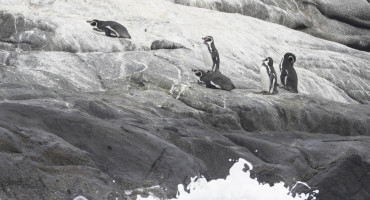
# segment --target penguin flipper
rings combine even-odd
[[[111,37],[113,37],[111,35],[111,31],[112,30],[108,29],[103,30],[105,31],[105,35]]]
[[[208,88],[215,89],[220,89],[211,81],[207,81],[206,84],[207,89]]]
[[[288,75],[286,73],[282,73],[280,77],[282,85],[285,86],[286,86],[285,77]]]
[[[216,65],[215,72],[218,72],[219,71],[219,67],[220,61],[218,53],[217,52],[216,59],[216,64],[215,62]]]
[[[212,81],[210,81],[210,85],[211,83],[215,88],[220,89],[222,89],[220,85],[217,84]]]
[[[274,75],[271,73],[269,76],[270,81],[269,88],[269,93],[272,93],[271,89],[273,88],[274,82]]]

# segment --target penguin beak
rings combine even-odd
[[[91,23],[93,21],[86,21],[87,23]]]
[[[202,74],[199,70],[195,69],[192,69],[192,70],[195,74],[196,76],[201,77],[202,75]]]
[[[262,60],[263,61],[268,61],[267,57],[266,59]]]

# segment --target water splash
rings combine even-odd
[[[253,168],[252,164],[243,159],[239,159],[229,170],[229,175],[224,179],[220,179],[208,181],[203,177],[197,177],[191,178],[191,183],[185,188],[183,184],[178,185],[178,193],[176,198],[170,200],[202,200],[206,199],[219,200],[264,200],[268,199],[281,200],[304,200],[311,196],[313,200],[317,198],[310,194],[300,194],[293,197],[289,189],[284,187],[284,183],[280,182],[271,187],[269,184],[261,184],[255,179],[250,178],[250,172]],[[147,198],[142,198],[139,194],[137,198],[139,200],[156,200],[159,199],[151,195]],[[304,184],[301,182],[297,182],[297,184]],[[314,192],[318,194],[318,191]]]

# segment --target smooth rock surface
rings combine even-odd
[[[287,27],[305,32],[317,37],[336,42],[341,43],[353,48],[366,51],[370,51],[370,11],[370,2],[366,0],[343,1],[339,0],[330,1],[326,0],[286,0],[282,1],[260,0],[172,0],[169,1],[179,4],[204,8],[230,13],[236,13],[283,25]]]

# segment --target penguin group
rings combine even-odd
[[[279,68],[281,73],[280,78],[283,88],[293,93],[298,93],[298,79],[297,74],[293,66],[296,60],[296,56],[292,53],[286,53],[283,58],[280,64]],[[273,65],[273,60],[271,57],[267,57],[263,62],[260,68],[261,84],[263,89],[262,94],[274,94],[278,93],[277,86],[278,86],[277,79],[277,75]]]
[[[197,83],[204,83],[207,88],[228,90],[229,91],[236,88],[229,78],[222,74],[219,69],[220,65],[220,57],[217,49],[216,48],[214,40],[212,36],[207,36],[202,38],[204,46],[202,49],[203,60],[206,67],[211,67],[212,69],[208,72],[198,69],[194,69],[192,70],[199,79]],[[298,93],[298,79],[297,74],[293,66],[296,61],[296,56],[292,53],[286,53],[283,58],[279,67],[281,74],[280,79],[284,89],[294,93]],[[263,60],[260,69],[261,84],[263,89],[262,93],[267,95],[276,94],[278,93],[278,79],[277,74],[273,65],[273,60],[271,57],[267,57],[267,58]]]
[[[214,38],[211,36],[207,36],[202,38],[204,45],[202,49],[203,60],[206,67],[210,67],[212,70],[206,71],[199,69],[192,69],[192,70],[198,78],[198,84],[204,84],[208,88],[225,90],[230,91],[236,88],[235,86],[229,78],[220,72],[220,56],[215,44]],[[279,68],[281,73],[280,78],[282,84],[282,88],[294,93],[298,93],[298,79],[297,74],[293,66],[296,61],[296,56],[292,53],[286,53],[281,62]],[[273,65],[273,58],[269,57],[263,60],[260,69],[261,84],[263,91],[260,93],[267,94],[274,94],[278,93],[277,86],[279,85],[277,82],[277,75]],[[107,37],[114,37],[127,39],[131,39],[131,36],[125,26],[115,21],[103,21],[95,19],[87,21],[93,27],[93,31],[104,32]]]

